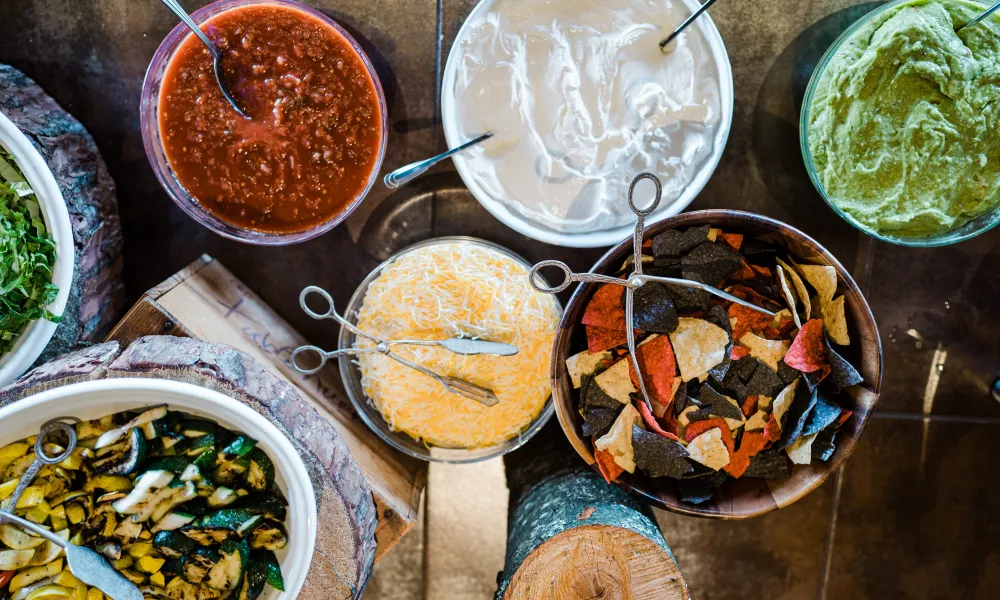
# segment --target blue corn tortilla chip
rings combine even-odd
[[[587,408],[598,407],[620,410],[623,404],[610,396],[598,385],[593,381],[594,377],[589,375],[581,377],[580,402],[580,409],[585,412]]]
[[[721,383],[720,388],[725,393],[731,396],[742,404],[750,394],[747,389],[747,383],[751,380],[753,375],[760,364],[759,360],[754,357],[746,356],[732,363]]]
[[[666,477],[678,479],[692,472],[695,468],[688,458],[688,453],[684,446],[675,440],[653,432],[647,431],[633,424],[632,437],[632,443],[634,455],[634,461],[638,468],[651,477]]]
[[[584,423],[582,429],[585,436],[598,438],[603,436],[610,430],[622,409],[626,405],[619,404],[618,410],[597,406],[590,406],[585,408],[583,412]]]
[[[835,440],[839,429],[838,425],[835,423],[820,432],[814,440],[811,449],[812,457],[825,462],[831,458],[835,450]]]
[[[665,287],[669,295],[673,301],[678,312],[682,314],[694,312],[702,312],[707,310],[710,303],[710,294],[704,290],[676,285],[666,285]],[[698,277],[689,277],[689,279],[701,283],[705,282]]]
[[[728,477],[725,472],[721,471],[713,471],[703,476],[683,479],[678,482],[677,487],[678,496],[681,501],[692,504],[702,504],[712,499],[720,486],[727,481]]]
[[[646,332],[671,333],[677,329],[679,323],[677,310],[666,289],[663,285],[655,282],[649,282],[633,291],[633,328]]]
[[[712,305],[703,318],[708,321],[716,325],[725,331],[729,338],[729,342],[725,349],[725,356],[722,362],[709,370],[709,375],[717,381],[722,381],[729,369],[732,362],[730,355],[734,344],[731,325],[727,311],[722,306],[716,305]]]
[[[811,390],[806,386],[797,386],[795,395],[790,406],[783,416],[782,435],[776,446],[780,448],[784,448],[801,437],[809,416],[818,400],[816,390]]]
[[[708,240],[710,225],[705,225],[698,227],[693,227],[683,231],[677,230],[670,230],[652,237],[652,249],[654,258],[673,257],[679,257]]]
[[[776,372],[766,365],[760,364],[754,371],[754,375],[746,385],[746,390],[747,396],[766,396],[773,398],[785,388],[787,384],[780,378]]]
[[[696,276],[700,277],[700,281],[706,282],[712,285],[719,285],[743,268],[743,262],[740,255],[725,244],[706,242],[697,246],[682,258],[682,273],[685,278]]]
[[[789,366],[782,360],[778,364],[778,369],[777,374],[786,385],[790,384],[799,376],[801,372]]]
[[[750,464],[743,476],[764,479],[779,479],[788,478],[791,474],[791,462],[782,448],[773,448],[757,454],[750,458]]]
[[[733,403],[725,396],[715,390],[709,385],[703,385],[700,390],[697,399],[699,405],[709,409],[711,415],[718,417],[733,419],[739,421],[743,421],[743,416],[740,407]]]
[[[864,379],[856,369],[846,360],[834,351],[828,339],[824,335],[824,345],[826,349],[827,357],[830,368],[830,372],[827,381],[839,391],[862,383]]]
[[[746,256],[754,256],[772,254],[776,254],[778,249],[775,245],[753,238],[749,238],[745,237],[739,251]]]
[[[841,407],[824,397],[823,393],[817,393],[817,400],[806,420],[801,435],[808,436],[826,429],[838,419],[842,411]]]
[[[643,270],[652,275],[668,277],[680,277],[682,272],[681,265],[681,261],[679,257],[656,257],[651,266]]]

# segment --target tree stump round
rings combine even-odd
[[[148,336],[137,340],[122,351],[117,342],[109,342],[66,354],[37,368],[0,392],[0,407],[47,389],[83,381],[107,378],[140,377],[160,378],[191,383],[221,392],[242,402],[260,413],[287,435],[303,459],[312,480],[318,508],[316,545],[305,585],[298,596],[298,600],[324,600],[360,597],[371,575],[376,546],[374,537],[377,519],[372,493],[346,445],[332,425],[289,384],[276,376],[248,355],[228,345],[172,336]]]
[[[688,600],[688,591],[676,562],[649,510],[616,486],[610,485],[579,460],[556,427],[549,426],[525,446],[505,458],[508,486],[511,492],[507,551],[504,569],[498,578],[497,600],[555,600],[559,599],[646,600]]]
[[[122,280],[122,258],[123,240],[114,185],[96,145],[82,124],[65,111],[32,80],[13,67],[0,64],[0,109],[30,140],[43,157],[54,176],[68,208],[75,244],[75,271],[73,283],[63,318],[49,344],[38,360],[43,362],[77,347],[79,342],[100,341],[118,318],[124,306],[124,286]]]

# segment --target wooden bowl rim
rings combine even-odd
[[[869,325],[874,333],[874,345],[877,352],[876,373],[874,381],[861,384],[872,394],[870,407],[852,436],[838,444],[838,453],[828,463],[820,463],[824,468],[820,474],[798,488],[780,505],[776,502],[755,510],[740,512],[711,504],[714,510],[707,510],[700,505],[666,502],[641,486],[618,478],[614,484],[656,506],[677,514],[725,520],[739,520],[753,518],[792,504],[822,485],[853,453],[871,418],[879,398],[884,365],[881,338],[876,321],[865,296],[849,272],[834,255],[810,236],[792,226],[773,218],[744,211],[721,209],[709,209],[683,213],[646,226],[644,234],[646,240],[668,229],[708,224],[713,225],[722,218],[744,220],[747,224],[769,229],[797,242],[814,253],[836,269],[839,277],[860,301],[858,316]],[[575,450],[599,474],[588,440],[578,434],[577,425],[582,419],[574,408],[575,400],[563,396],[562,378],[566,377],[564,364],[567,357],[558,351],[561,343],[575,331],[580,323],[567,323],[586,290],[593,284],[580,283],[574,291],[563,312],[554,343],[550,373],[557,418],[561,428]],[[625,259],[632,251],[632,238],[629,237],[610,249],[591,267],[590,272],[606,274],[608,265]],[[640,476],[644,482],[650,478]]]

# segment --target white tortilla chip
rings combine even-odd
[[[780,430],[783,417],[792,403],[800,379],[796,378],[793,382],[780,392],[778,396],[773,400],[772,409]]]
[[[722,230],[718,228],[710,228],[707,237],[708,241],[714,242],[718,240],[718,236],[722,234]]]
[[[570,357],[566,361],[566,367],[574,388],[580,389],[583,375],[592,375],[604,360],[609,360],[612,356],[611,351],[605,351],[593,354],[586,350]]]
[[[730,340],[726,331],[720,327],[703,319],[680,317],[677,329],[669,335],[682,381],[688,381],[706,376],[711,369],[725,360],[727,346]]]
[[[727,396],[724,396],[728,402],[734,406],[740,412],[741,418],[738,420],[731,418],[724,418],[731,431],[734,431],[745,424],[746,418],[742,414],[741,406],[736,401],[736,400]]]
[[[629,473],[633,473],[635,469],[634,454],[632,443],[632,437],[633,425],[637,425],[641,428],[644,428],[641,414],[629,403],[621,412],[610,430],[603,436],[595,441],[595,447],[599,450],[606,450],[612,455],[616,464]]]
[[[699,406],[692,405],[687,407],[678,415],[677,420],[678,425],[677,430],[677,434],[680,439],[683,440],[686,429],[690,424],[690,414],[699,410]]]
[[[631,404],[630,394],[637,391],[633,385],[630,377],[629,364],[630,358],[626,356],[596,377],[594,381],[607,395],[622,403],[627,405]]]
[[[762,395],[758,397],[758,410],[770,412],[772,408],[773,398],[768,396]]]
[[[782,360],[791,344],[791,340],[770,340],[757,336],[751,332],[747,332],[740,338],[739,342],[750,350],[750,355],[760,360],[774,371],[778,371],[778,363]]]
[[[824,327],[829,338],[835,343],[839,345],[845,346],[850,344],[850,338],[848,332],[845,308],[845,297],[841,295],[822,307],[822,312]]]
[[[831,266],[802,264],[804,265],[797,265],[804,278],[816,291],[822,303],[826,303],[831,301],[836,293],[837,287],[837,276],[836,269]]]
[[[663,418],[666,413],[668,406],[659,403],[655,398],[651,397],[650,399],[653,413],[657,418]],[[675,399],[678,390],[681,384],[681,381],[679,377],[674,377],[672,388],[670,394],[670,399]]]
[[[763,430],[769,419],[769,414],[763,410],[757,410],[746,422],[745,427],[745,431],[752,431]]]
[[[729,451],[722,439],[721,430],[717,427],[709,430],[695,438],[688,444],[687,449],[691,459],[712,469],[717,471],[728,465],[730,461]]]
[[[785,319],[794,320],[794,318],[790,310],[785,308],[776,312],[774,319],[772,321],[771,326],[778,328]]]
[[[801,328],[802,324],[796,308],[796,299],[795,294],[792,290],[792,287],[789,283],[784,268],[780,265],[776,266],[779,281],[783,294],[784,298],[790,309],[791,314],[796,325],[796,327]]]
[[[807,319],[809,318],[812,308],[811,306],[810,295],[801,277],[796,270],[780,259],[776,259],[779,265],[784,267],[785,273],[795,289],[797,298],[804,308],[802,314]]]
[[[811,447],[818,434],[818,432],[800,438],[785,448],[786,452],[793,464],[804,465],[810,464],[812,459]]]

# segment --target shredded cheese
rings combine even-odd
[[[549,370],[552,348],[560,315],[554,297],[534,291],[528,283],[528,268],[504,253],[474,242],[448,242],[422,247],[398,257],[370,285],[359,313],[358,328],[381,339],[441,339],[459,336],[513,344],[520,350],[516,356],[459,356],[439,347],[393,346],[394,353],[443,375],[461,378],[494,391],[500,402],[491,408],[445,390],[437,381],[378,353],[362,354],[358,358],[365,393],[393,430],[404,432],[428,445],[453,448],[479,448],[495,445],[520,434],[540,413],[551,393]],[[372,347],[372,342],[358,339],[357,347]]]

